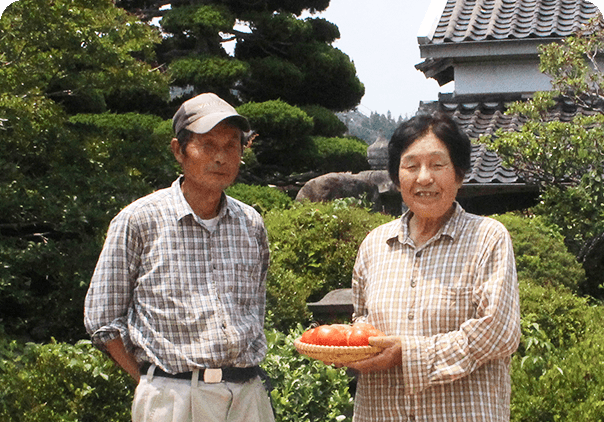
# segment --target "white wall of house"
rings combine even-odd
[[[485,61],[454,63],[455,95],[484,94],[507,93],[532,93],[536,91],[546,91],[551,89],[550,78],[539,71],[538,62],[530,61],[503,62],[492,60],[483,60]]]

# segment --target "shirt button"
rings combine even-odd
[[[412,280],[410,284],[410,285],[413,289],[416,285],[416,280]]]
[[[423,252],[419,251],[417,252],[416,253],[416,257],[419,258],[421,257],[422,253]]]
[[[409,320],[413,320],[414,318],[414,312],[413,314],[412,312],[408,314],[408,318]]]

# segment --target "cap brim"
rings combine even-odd
[[[251,129],[248,120],[244,117],[238,114],[226,113],[217,113],[200,118],[184,128],[194,133],[204,134],[210,131],[218,124],[224,120],[229,119],[229,123],[231,123],[245,132],[247,132]]]

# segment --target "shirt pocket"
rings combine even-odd
[[[472,300],[473,296],[473,287],[462,287],[440,286],[433,289],[425,298],[422,308],[424,335],[433,335],[458,330],[461,325],[466,321],[474,317],[476,310]]]
[[[226,294],[237,304],[241,306],[247,306],[257,301],[257,296],[259,293],[259,282],[260,272],[258,264],[242,263],[231,263],[225,266],[224,279]]]

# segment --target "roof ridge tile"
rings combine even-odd
[[[599,13],[599,8],[586,0],[448,0],[445,6],[432,40],[434,44],[471,42],[498,39],[519,39],[530,38],[563,37],[570,35],[578,30],[592,18]]]

